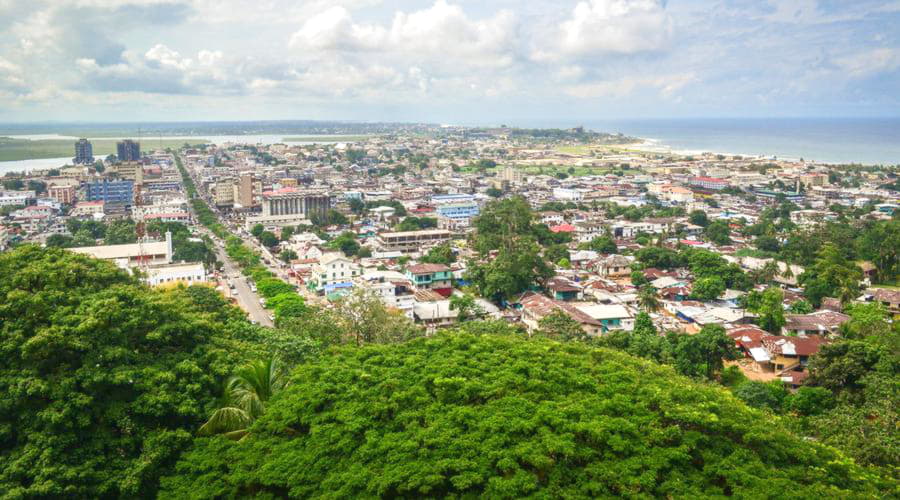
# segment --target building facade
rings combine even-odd
[[[141,160],[140,143],[129,139],[117,143],[117,158],[119,162],[137,161]]]
[[[133,202],[134,192],[134,182],[130,180],[110,181],[105,179],[102,181],[91,182],[86,184],[85,191],[87,201],[103,201],[106,203],[121,203],[129,205]]]
[[[262,208],[262,216],[271,216],[297,215],[307,219],[314,215],[323,216],[332,206],[332,196],[326,193],[301,190],[289,188],[263,193]]]
[[[80,138],[75,144],[75,156],[73,160],[73,164],[92,164],[94,160],[92,148],[92,143],[84,138]]]

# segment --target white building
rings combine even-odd
[[[315,286],[316,290],[321,290],[330,285],[351,282],[355,278],[361,274],[360,266],[339,252],[324,254],[313,268],[310,277],[310,284]]]
[[[177,264],[169,264],[157,265],[149,267],[146,272],[147,277],[146,281],[152,286],[174,283],[181,283],[190,285],[207,282],[207,277],[203,263],[179,263]]]

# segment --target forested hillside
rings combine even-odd
[[[209,287],[150,289],[110,264],[60,250],[23,246],[0,257],[0,496],[12,498],[135,498],[483,496],[491,497],[720,496],[778,497],[787,492],[799,498],[879,497],[898,491],[887,470],[861,467],[840,451],[793,434],[779,417],[750,408],[721,386],[680,376],[674,369],[607,348],[543,338],[527,338],[505,323],[472,322],[429,339],[407,322],[362,302],[326,311],[314,310],[273,330],[252,326]],[[376,325],[358,319],[378,316]]]

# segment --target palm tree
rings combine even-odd
[[[221,434],[236,441],[248,435],[250,425],[265,412],[265,406],[272,396],[286,386],[286,375],[276,359],[270,358],[253,361],[237,369],[234,376],[230,377],[226,384],[222,407],[214,411],[208,420],[197,432],[202,435],[210,435]]]
[[[656,312],[660,307],[660,302],[657,296],[655,288],[648,284],[640,288],[638,296],[639,304],[641,308],[648,312]]]

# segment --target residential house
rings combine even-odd
[[[812,335],[832,335],[838,332],[840,325],[850,319],[849,316],[838,312],[827,310],[822,310],[807,314],[789,314],[785,315],[786,322],[781,331],[786,335],[797,335],[801,336]]]
[[[449,297],[452,292],[452,277],[450,268],[442,264],[425,263],[409,266],[406,271],[406,275],[414,284],[419,289],[432,290],[444,297]]]
[[[319,260],[317,265],[313,266],[312,272],[308,284],[308,288],[318,291],[322,291],[331,286],[346,283],[350,283],[353,279],[361,274],[359,265],[339,252],[333,252],[322,255]]]
[[[620,277],[630,275],[632,261],[626,257],[621,255],[611,255],[607,257],[600,259],[595,267],[600,276],[609,277]]]
[[[564,301],[571,301],[580,299],[582,294],[582,288],[570,279],[561,276],[557,276],[548,280],[545,284],[546,289],[554,299]]]

